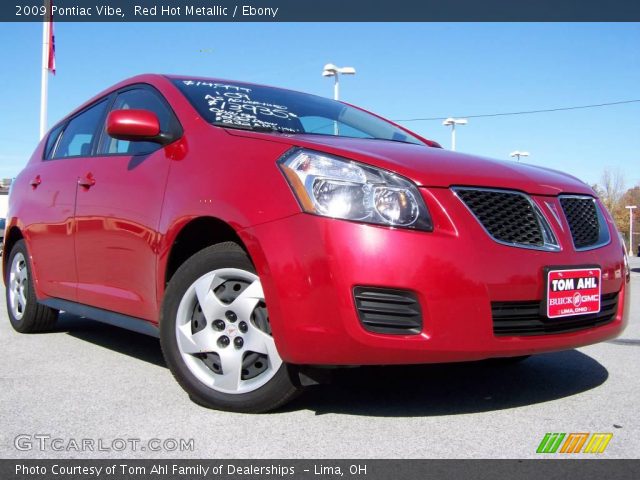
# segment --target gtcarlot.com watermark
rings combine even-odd
[[[19,434],[14,439],[14,446],[18,451],[67,452],[122,452],[126,451],[141,452],[193,452],[195,448],[194,439],[170,438],[153,438],[144,440],[139,438],[120,437],[111,439],[99,438],[66,438],[58,437],[48,434]]]

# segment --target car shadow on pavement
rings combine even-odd
[[[504,364],[491,360],[476,362],[445,364],[348,368],[332,370],[332,383],[308,388],[299,398],[274,413],[279,414],[302,410],[312,410],[318,415],[333,413],[368,416],[401,417],[452,415],[506,409],[550,401],[574,395],[597,387],[607,381],[608,373],[605,367],[592,358],[576,350],[537,355],[517,364]],[[62,314],[56,329],[73,337],[158,366],[166,367],[158,339],[78,317]]]
[[[158,339],[153,337],[83,318],[62,313],[56,325],[55,331],[65,332],[73,337],[155,365],[166,367]]]
[[[492,360],[465,363],[378,367],[335,370],[331,384],[311,388],[302,396],[287,406],[284,411],[292,411],[304,409],[315,411],[317,415],[332,413],[369,416],[401,417],[452,415],[491,411],[530,405],[571,396],[597,387],[607,381],[608,373],[605,367],[589,356],[575,350],[537,355],[517,364],[502,364]]]

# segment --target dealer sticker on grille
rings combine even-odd
[[[601,307],[600,301],[601,295],[601,270],[597,268],[585,268],[581,269],[551,269],[547,271],[547,318],[553,318],[594,313],[599,312]]]

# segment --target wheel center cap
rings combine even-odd
[[[229,326],[226,331],[228,336],[233,338],[233,337],[237,336],[238,332],[238,328],[234,326]]]

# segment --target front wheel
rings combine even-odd
[[[246,253],[234,243],[227,242],[209,247],[197,253],[185,262],[172,277],[165,294],[160,327],[161,344],[165,359],[175,378],[195,402],[206,407],[223,410],[258,413],[274,409],[291,400],[299,390],[292,381],[288,367],[281,359],[272,336],[267,308],[260,280]]]

